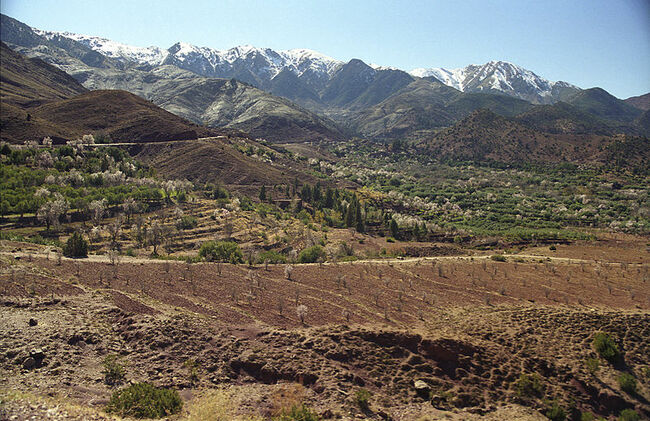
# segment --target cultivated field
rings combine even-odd
[[[647,415],[650,316],[649,259],[643,238],[620,234],[604,236],[602,241],[530,248],[499,258],[493,253],[464,250],[461,255],[418,258],[366,260],[344,263],[259,265],[182,262],[123,256],[112,263],[106,255],[80,259],[60,258],[43,246],[7,241],[2,243],[2,368],[5,373],[5,396],[10,388],[55,397],[49,403],[31,395],[11,396],[11,406],[38,401],[33,413],[41,414],[64,401],[87,418],[86,405],[100,410],[112,391],[102,380],[102,360],[107,353],[121,356],[130,380],[144,380],[177,388],[197,408],[206,389],[229,393],[224,414],[269,417],[291,402],[306,402],[324,418],[461,419],[537,419],[553,401],[568,410],[615,416],[626,407]],[[600,330],[612,335],[625,355],[624,367],[599,361],[592,347],[593,335]],[[633,372],[639,381],[636,396],[620,391],[616,374],[622,370]],[[517,392],[522,373],[540,377],[543,392],[528,395]],[[23,368],[23,361],[35,347],[45,354],[40,368]],[[355,400],[355,391],[362,389],[371,392],[369,409],[363,410]],[[349,235],[347,230],[331,230],[330,237]],[[305,305],[302,322],[296,308]],[[94,409],[91,416],[104,417]]]

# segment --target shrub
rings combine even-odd
[[[325,258],[325,252],[321,246],[316,245],[305,249],[301,251],[298,257],[298,261],[301,263],[315,263],[320,257]]]
[[[621,412],[619,416],[619,421],[640,421],[640,417],[634,410],[630,409],[626,409],[622,411]]]
[[[277,252],[273,250],[269,250],[260,253],[257,260],[259,264],[260,263],[268,262],[270,264],[277,264],[286,263],[288,259],[284,255]]]
[[[545,414],[546,417],[553,421],[562,421],[566,420],[566,414],[563,408],[558,405],[557,402],[553,402],[553,404],[548,409]]]
[[[491,258],[493,261],[502,262],[506,262],[506,257],[502,255],[492,255]]]
[[[199,256],[208,261],[223,261],[235,264],[243,262],[243,256],[238,244],[234,242],[224,241],[214,242],[216,241],[208,241],[202,245],[199,251]]]
[[[599,370],[600,366],[599,360],[595,358],[587,358],[585,361],[585,366],[586,364],[587,368],[591,374],[594,374]]]
[[[67,241],[65,246],[63,250],[63,254],[68,257],[87,257],[88,247],[87,241],[83,238],[79,232],[75,232]]]
[[[580,421],[593,421],[595,420],[595,416],[592,413],[588,412],[582,412],[580,417]]]
[[[628,373],[624,373],[619,376],[618,381],[620,388],[624,391],[631,395],[637,394],[637,387],[636,380],[633,376]]]
[[[530,397],[541,397],[543,392],[543,386],[540,379],[539,375],[535,374],[530,376],[526,374],[521,374],[518,380],[514,383],[514,387],[517,394],[518,395],[525,398]]]
[[[593,345],[597,353],[603,358],[607,360],[611,363],[615,363],[621,360],[621,354],[612,338],[608,334],[600,332],[594,336]]]
[[[186,229],[190,229],[195,228],[198,224],[197,218],[189,215],[184,215],[178,220],[176,224],[177,228],[185,230]]]
[[[106,384],[112,385],[121,383],[125,377],[125,370],[123,365],[118,362],[117,355],[111,354],[106,356],[103,362],[103,368],[104,380]]]
[[[362,388],[362,389],[357,390],[355,393],[355,401],[359,406],[362,410],[366,411],[369,410],[369,400],[371,396],[371,393],[367,390]]]
[[[159,418],[171,415],[177,413],[182,409],[183,403],[177,391],[171,389],[157,388],[147,383],[137,383],[118,391],[114,392],[107,406],[107,412],[114,413],[124,417],[130,416],[136,418]]]
[[[290,410],[283,410],[280,415],[273,418],[273,421],[318,421],[319,417],[307,407],[303,404],[299,405],[293,405]]]

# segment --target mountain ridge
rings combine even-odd
[[[301,49],[276,50],[245,45],[237,46],[224,50],[207,47],[201,47],[180,41],[165,49],[158,46],[137,47],[100,37],[67,32],[45,31],[33,27],[34,32],[47,38],[57,36],[70,38],[93,50],[120,61],[132,61],[142,65],[155,66],[171,64],[207,77],[229,78],[237,75],[237,70],[243,66],[251,70],[253,77],[242,80],[264,89],[268,88],[269,82],[286,68],[307,84],[317,90],[322,89],[324,81],[329,81],[346,63],[313,50]],[[512,63],[493,60],[481,65],[471,64],[460,69],[422,68],[405,71],[400,69],[374,66],[373,70],[398,70],[416,77],[435,77],[442,82],[463,92],[474,92],[496,91],[535,103],[543,104],[552,103],[565,99],[568,91],[572,93],[580,89],[569,83],[561,81],[553,82],[538,76],[534,72]]]

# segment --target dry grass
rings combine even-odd
[[[260,421],[264,418],[254,415],[244,415],[238,414],[239,400],[234,392],[223,389],[211,389],[204,391],[188,405],[188,414],[182,418],[188,421]]]

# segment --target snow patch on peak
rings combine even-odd
[[[375,70],[381,71],[382,70],[388,70],[395,71],[399,71],[400,69],[390,66],[383,66],[373,63],[369,63],[368,65]]]
[[[420,68],[412,70],[410,74],[417,77],[433,76],[447,85],[463,91],[482,91],[488,89],[500,91],[514,96],[523,97],[534,95],[538,95],[542,97],[550,97],[554,86],[575,87],[565,82],[551,82],[522,67],[510,62],[493,60],[481,65],[469,65],[463,68],[454,69],[436,68]]]
[[[57,36],[74,40],[85,46],[106,56],[111,58],[153,65],[158,65],[162,63],[168,53],[157,46],[143,47],[138,47],[125,44],[110,40],[105,38],[67,32],[44,31],[33,28],[34,32],[50,40]]]

